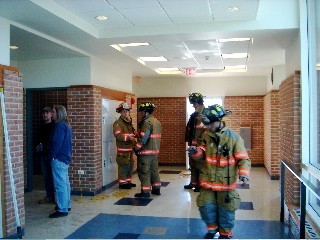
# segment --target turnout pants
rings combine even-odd
[[[229,191],[214,191],[202,188],[200,193],[197,199],[197,205],[199,209],[201,216],[207,226],[207,230],[213,232],[218,232],[223,236],[232,236],[232,230],[234,226],[235,216],[235,212],[239,207],[241,199],[236,189]]]
[[[117,157],[116,159],[118,166],[118,182],[120,185],[123,184],[131,183],[132,179],[133,169],[134,167],[133,152],[127,152],[125,153],[117,153]]]
[[[160,178],[158,171],[158,160],[157,155],[148,155],[144,156],[139,156],[138,161],[138,167],[137,165],[138,174],[141,184],[141,192],[143,193],[147,193],[151,191],[151,190],[160,189],[161,185]]]

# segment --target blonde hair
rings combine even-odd
[[[58,122],[63,121],[69,125],[69,122],[66,109],[64,106],[60,105],[54,105],[53,108],[55,109],[56,113],[56,122]]]

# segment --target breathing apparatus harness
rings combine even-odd
[[[220,163],[221,155],[225,157],[227,160],[227,177],[224,178],[227,178],[228,187],[230,184],[230,169],[229,162],[230,158],[229,154],[230,150],[226,142],[226,144],[222,146],[220,144],[220,137],[218,133],[221,129],[216,133],[217,138],[211,137],[210,135],[211,140],[216,144],[217,148],[216,158],[217,160],[217,166],[220,167]],[[229,191],[225,197],[225,203],[230,203],[230,200]]]

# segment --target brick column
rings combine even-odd
[[[73,154],[69,169],[69,174],[72,192],[72,194],[94,195],[102,191],[103,184],[102,173],[102,158],[101,143],[102,139],[101,132],[102,120],[101,109],[102,99],[118,100],[127,102],[132,105],[131,115],[135,124],[137,116],[136,111],[136,104],[131,104],[131,98],[136,99],[134,94],[108,89],[97,86],[87,85],[81,86],[71,86],[67,91],[67,107],[69,119],[73,130]],[[83,170],[85,173],[79,177],[78,170]]]
[[[82,192],[88,195],[94,195],[98,189],[102,189],[102,172],[101,149],[101,93],[100,88],[93,86],[87,87],[70,87],[67,92],[67,106],[69,118],[73,132],[73,153],[72,160],[70,165],[69,174],[72,191],[75,194]],[[85,170],[85,174],[79,179],[78,170]]]
[[[23,96],[22,79],[17,68],[0,65],[0,81],[4,91],[5,110],[7,123],[8,134],[10,146],[10,151],[13,174],[16,192],[17,204],[20,222],[20,226],[23,228],[25,224],[24,188],[23,149]],[[17,237],[17,228],[14,207],[10,181],[9,169],[4,138],[4,134],[2,130],[2,117],[1,119],[1,131],[3,138],[3,146],[1,154],[2,154],[1,161],[3,158],[3,164],[1,164],[1,181],[2,185],[1,187],[3,195],[2,194],[3,214],[2,219],[4,227],[4,237]]]
[[[276,180],[279,179],[280,173],[280,130],[279,107],[279,91],[272,91],[264,97],[264,164],[272,180]]]
[[[300,91],[300,72],[295,72],[295,73],[283,81],[280,85],[279,89],[280,111],[280,159],[286,160],[294,165],[299,169],[301,161],[301,152],[300,148],[301,144],[301,114]],[[293,175],[289,170],[286,170],[285,186],[285,196],[287,204],[299,205],[300,199],[300,182]]]

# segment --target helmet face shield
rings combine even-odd
[[[219,105],[217,104],[213,105],[208,107],[203,110],[202,118],[202,122],[206,125],[217,121],[221,121],[223,117],[227,115],[226,111]]]
[[[197,103],[202,105],[203,103],[203,96],[199,93],[191,93],[189,96],[189,100],[190,104],[194,104]]]
[[[124,103],[126,102],[119,104],[118,108],[116,108],[116,112],[119,113],[121,113],[122,110],[125,110],[130,111],[131,108],[129,107],[128,103]]]
[[[151,113],[154,111],[155,105],[153,103],[149,102],[144,102],[143,104],[142,102],[139,106],[138,112],[139,110],[139,112],[143,111]]]

